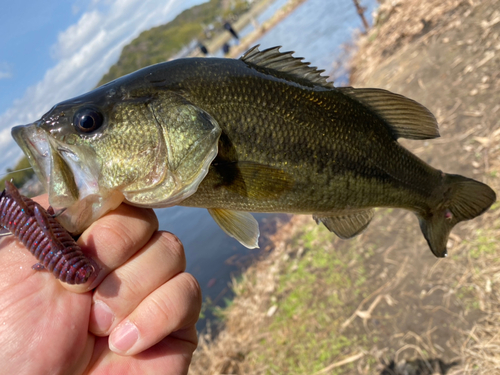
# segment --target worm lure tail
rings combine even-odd
[[[71,236],[52,215],[31,199],[21,195],[15,186],[11,182],[6,182],[5,189],[0,196],[0,225],[19,239],[34,256],[41,262],[33,267],[36,269],[46,269],[52,272],[56,278],[69,284],[83,284],[96,275],[98,268],[95,262],[84,255],[79,247]]]

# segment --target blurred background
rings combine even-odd
[[[238,57],[253,45],[260,44],[260,50],[278,45],[320,68],[335,84],[385,88],[408,96],[427,106],[437,117],[442,138],[430,141],[401,142],[433,167],[479,179],[498,190],[497,172],[500,165],[499,83],[500,73],[500,0],[327,0],[128,0],[59,0],[48,3],[32,1],[6,2],[0,30],[0,159],[6,172],[30,166],[9,134],[11,126],[33,122],[58,102],[83,93],[123,75],[152,64],[183,57]],[[248,250],[222,232],[204,209],[179,207],[157,210],[161,228],[175,233],[184,243],[189,271],[200,281],[205,304],[197,326],[202,338],[191,369],[194,374],[500,374],[500,306],[498,298],[500,217],[497,203],[487,214],[454,230],[448,245],[450,257],[439,261],[430,254],[413,215],[399,210],[379,210],[367,231],[351,241],[341,241],[308,218],[273,214],[256,214],[261,230],[260,249]],[[3,176],[14,181],[28,195],[40,194],[40,187],[30,170]]]

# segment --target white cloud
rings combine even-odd
[[[88,11],[82,14],[78,22],[61,33],[56,44],[51,47],[52,54],[57,61],[56,65],[47,71],[43,79],[27,89],[23,97],[14,101],[13,105],[0,116],[0,164],[6,167],[11,166],[22,153],[10,136],[10,128],[15,125],[29,123],[35,121],[57,103],[88,91],[94,87],[103,75],[118,58],[122,48],[142,31],[167,22],[182,10],[205,1],[201,0],[114,0],[92,2]],[[0,68],[0,79],[9,72]]]
[[[0,80],[3,79],[13,78],[11,65],[5,62],[0,62]]]
[[[58,37],[58,43],[53,46],[52,53],[53,57],[57,59],[63,59],[69,57],[90,40],[92,40],[93,35],[101,29],[100,25],[102,22],[102,14],[96,10],[83,14],[78,23],[71,26],[64,32],[60,33]]]
[[[0,70],[0,79],[5,79],[10,78],[12,77],[12,73],[8,71],[4,71]]]

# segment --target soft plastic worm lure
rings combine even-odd
[[[32,267],[36,270],[47,269],[53,273],[56,278],[69,284],[83,284],[96,275],[98,268],[95,262],[84,255],[79,247],[71,236],[53,216],[54,212],[51,208],[47,211],[36,202],[20,194],[16,187],[11,182],[6,182],[5,189],[0,196],[0,225],[20,240],[26,247],[40,262]]]

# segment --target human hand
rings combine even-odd
[[[185,272],[185,258],[182,244],[173,234],[157,231],[158,224],[154,211],[123,205],[101,218],[82,234],[78,242],[84,252],[98,262],[102,268],[93,284],[94,290],[77,294],[81,287],[61,283],[49,272],[32,270],[31,266],[38,261],[12,236],[4,237],[0,243],[0,349],[0,374],[106,374],[139,373],[186,374],[197,343],[195,326],[201,307],[201,291],[195,279]],[[35,200],[46,207],[46,197]],[[126,349],[126,343],[132,343],[135,336],[135,344]],[[129,334],[123,333],[127,327]]]

